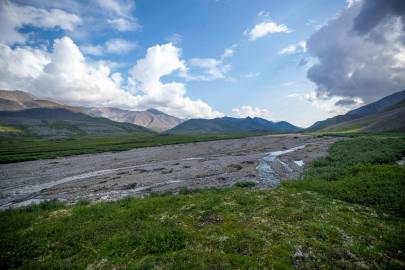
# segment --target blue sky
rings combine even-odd
[[[0,32],[0,59],[3,63],[3,70],[0,74],[0,87],[4,89],[19,89],[75,105],[94,106],[113,106],[136,110],[152,107],[177,116],[186,118],[199,117],[209,118],[227,115],[239,117],[258,116],[273,120],[285,120],[304,127],[324,118],[338,114],[382,96],[378,91],[372,95],[361,93],[359,87],[350,90],[350,81],[344,86],[324,80],[326,72],[335,61],[330,60],[336,43],[346,47],[347,43],[339,43],[340,37],[349,38],[351,29],[346,29],[356,15],[362,12],[363,0],[297,0],[273,1],[257,0],[253,1],[237,0],[146,0],[128,1],[124,0],[86,1],[63,0],[59,1],[22,0],[18,1],[2,1],[0,8],[0,22],[4,26]],[[364,71],[361,61],[359,67],[347,64],[350,70],[341,75],[349,81],[356,72]],[[361,59],[349,50],[336,50],[345,53],[341,58],[352,64],[352,58]],[[389,91],[396,91],[405,84],[399,78],[397,84],[390,86]],[[335,31],[337,40],[330,39]]]

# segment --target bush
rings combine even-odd
[[[256,186],[256,183],[251,181],[241,181],[234,184],[235,187],[246,188],[251,188]]]

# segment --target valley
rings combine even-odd
[[[405,270],[405,0],[264,1],[222,0],[167,1],[113,0],[0,0],[0,269],[117,270],[235,270],[283,269]]]
[[[299,177],[303,173],[304,165],[310,164],[313,160],[326,155],[331,144],[338,141],[347,139],[336,137],[317,137],[309,135],[289,134],[291,135],[270,135],[237,139],[150,147],[114,153],[89,154],[55,159],[32,161],[0,165],[0,208],[6,208],[12,206],[22,206],[35,202],[56,199],[69,202],[76,202],[80,200],[103,201],[117,200],[129,196],[142,196],[156,192],[177,192],[182,189],[220,188],[229,187],[240,181],[252,181],[259,187],[264,188],[275,186],[282,180]]]

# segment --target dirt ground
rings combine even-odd
[[[277,155],[276,162],[272,168],[273,179],[281,180],[300,177],[305,166],[318,157],[326,155],[331,144],[343,138],[332,137],[317,137],[306,135],[292,135],[273,135],[230,140],[193,143],[136,149],[117,153],[106,153],[76,156],[54,159],[33,161],[0,165],[0,208],[6,208],[12,206],[20,206],[51,199],[56,199],[72,202],[82,199],[97,201],[114,200],[128,196],[143,196],[151,192],[177,191],[182,187],[193,189],[207,187],[223,187],[230,186],[239,181],[256,181],[258,187],[269,187],[274,185],[266,184],[258,166],[270,152],[287,150],[299,146],[293,151]]]

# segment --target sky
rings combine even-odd
[[[275,121],[285,120],[302,127],[307,127],[316,121],[340,114],[398,91],[405,89],[405,0],[287,0],[283,1],[261,0],[248,1],[244,0],[93,0],[89,1],[61,0],[0,0],[0,89],[26,91],[42,98],[48,98],[73,105],[88,106],[110,106],[133,110],[157,109],[180,118],[212,118],[225,116],[244,117],[260,117]]]

